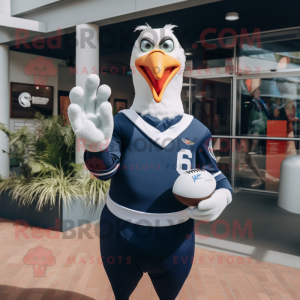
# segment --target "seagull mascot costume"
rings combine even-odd
[[[136,287],[144,272],[148,273],[159,298],[165,300],[174,300],[179,293],[190,271],[193,262],[195,243],[194,220],[214,221],[232,200],[232,189],[227,179],[218,168],[213,152],[210,131],[200,122],[184,112],[181,96],[185,58],[184,51],[172,31],[175,25],[168,25],[159,29],[153,29],[148,25],[136,27],[140,34],[134,45],[131,57],[131,66],[135,95],[132,108],[123,110],[113,117],[111,104],[107,101],[112,91],[107,85],[100,85],[100,78],[94,74],[88,76],[84,89],[78,86],[73,88],[70,93],[71,104],[68,109],[69,118],[74,132],[85,148],[84,158],[87,168],[99,180],[112,180],[100,221],[100,243],[101,255],[105,270],[110,281],[116,300],[128,299]],[[188,207],[177,200],[172,193],[172,188],[177,177],[186,171],[195,168],[204,169],[212,174],[217,182],[216,189],[210,198],[199,203],[198,207]]]

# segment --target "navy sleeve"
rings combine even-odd
[[[233,194],[233,191],[231,186],[227,178],[225,178],[217,182],[216,190],[223,188],[230,190],[231,194]]]
[[[84,154],[84,159],[87,169],[97,178],[104,181],[109,180],[118,170],[120,164],[121,150],[121,137],[120,139],[121,134],[120,129],[116,122],[115,125],[113,134],[112,139],[108,148],[103,151],[97,152],[91,152],[86,150]]]
[[[212,136],[209,130],[207,129],[206,133],[199,146],[197,150],[196,159],[196,168],[200,169],[204,169],[209,172],[214,176],[217,183],[217,189],[222,188],[226,188],[230,190],[232,193],[232,189],[228,180],[224,174],[219,170],[217,165],[216,158],[213,152],[212,140]]]

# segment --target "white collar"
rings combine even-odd
[[[171,142],[176,138],[189,126],[193,119],[193,116],[184,114],[180,121],[174,125],[173,125],[163,132],[161,132],[157,129],[149,124],[145,121],[132,109],[124,109],[119,112],[122,113],[133,123],[145,134],[153,141],[161,147],[164,148]]]

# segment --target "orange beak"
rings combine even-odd
[[[180,67],[180,62],[176,59],[164,52],[160,50],[152,50],[152,51],[141,57],[136,60],[135,64],[139,72],[140,72],[147,82],[153,95],[155,101],[158,103],[161,101],[166,87],[174,76],[179,71]]]

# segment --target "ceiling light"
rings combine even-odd
[[[190,52],[186,52],[185,54],[186,56],[191,55],[192,55],[194,54]]]
[[[38,85],[37,87],[36,85],[36,89],[39,89]]]
[[[236,12],[230,12],[226,14],[225,19],[229,21],[234,21],[239,19],[239,14]]]

